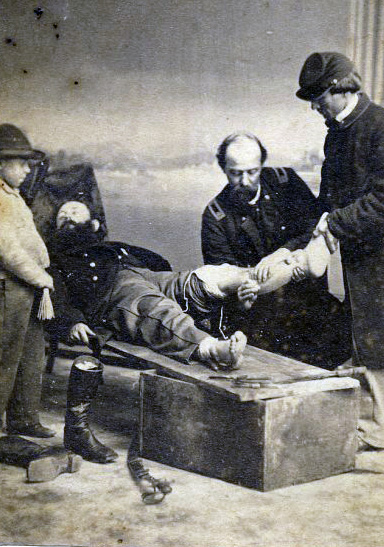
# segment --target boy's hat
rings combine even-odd
[[[45,157],[44,153],[40,151],[32,149],[31,145],[29,141],[22,131],[12,124],[2,124],[0,127],[0,159],[5,159],[20,158],[28,160],[28,159],[41,160]]]
[[[312,53],[306,60],[302,68],[299,78],[300,89],[296,92],[296,96],[303,100],[312,101],[351,73],[355,68],[353,62],[344,55],[337,52]]]

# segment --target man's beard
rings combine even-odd
[[[97,232],[95,234],[91,220],[80,224],[75,224],[70,221],[66,221],[60,228],[57,228],[52,238],[49,246],[52,253],[62,252],[66,252],[80,248],[83,249],[100,242],[100,237]]]
[[[232,204],[235,209],[242,211],[247,208],[249,203],[252,199],[256,197],[257,193],[257,189],[254,189],[249,187],[237,186],[233,186],[230,191],[230,199]]]

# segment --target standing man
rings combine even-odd
[[[208,205],[203,213],[202,226],[202,250],[205,264],[217,264],[228,263],[244,267],[255,266],[258,282],[265,281],[274,265],[290,257],[292,251],[304,247],[309,241],[312,229],[319,215],[315,197],[304,182],[293,169],[264,167],[268,152],[256,136],[247,132],[238,132],[227,137],[219,147],[217,155],[218,162],[228,181],[227,185]],[[247,333],[250,343],[263,348],[292,356],[317,365],[328,365],[339,364],[350,356],[348,343],[339,345],[339,340],[332,342],[332,333],[336,317],[342,316],[341,304],[327,293],[326,278],[321,280],[308,280],[298,285],[291,284],[275,293],[260,298],[257,305],[242,320],[247,327]],[[246,328],[237,324],[240,315],[235,307],[227,310],[228,322],[239,328]],[[320,334],[315,343],[313,339],[313,328]],[[349,339],[348,321],[344,321]]]
[[[3,123],[0,127],[0,337],[0,419],[6,413],[7,432],[36,437],[50,437],[54,435],[53,431],[41,425],[39,418],[39,411],[41,392],[41,381],[45,348],[42,323],[38,318],[39,302],[44,288],[53,289],[52,277],[46,272],[49,262],[48,252],[43,241],[35,228],[31,212],[21,197],[18,189],[31,169],[27,161],[44,157],[43,153],[33,149],[25,135],[15,126]]]
[[[360,423],[361,438],[367,443],[378,448],[384,448],[384,251],[384,109],[370,101],[367,95],[361,92],[361,79],[352,61],[340,53],[332,52],[321,52],[310,55],[304,63],[299,79],[300,89],[296,92],[299,98],[311,102],[312,108],[323,116],[328,129],[324,150],[325,154],[319,198],[323,214],[315,230],[315,235],[324,235],[331,253],[335,251],[338,239],[340,244],[342,260],[347,282],[352,311],[354,348],[354,360],[368,368],[367,378],[373,395],[374,409],[373,421]]]

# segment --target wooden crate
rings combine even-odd
[[[302,377],[330,373],[324,370],[252,347],[246,349],[244,362],[240,370],[232,372],[231,375],[268,376],[278,387],[257,389],[234,387],[226,380],[208,378],[217,374],[199,365],[184,365],[160,356],[155,358],[157,371],[143,372],[141,376],[141,452],[143,457],[188,470],[264,491],[314,480],[349,471],[354,468],[357,443],[356,428],[359,410],[359,382],[351,378],[329,378],[304,381],[294,381]]]

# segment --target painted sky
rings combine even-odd
[[[223,137],[234,130],[246,128],[255,132],[263,139],[275,158],[298,159],[306,149],[321,149],[324,133],[322,120],[309,110],[309,106],[295,98],[298,75],[303,59],[314,50],[346,50],[348,11],[347,0],[124,0],[47,0],[41,3],[28,0],[6,0],[0,2],[0,96],[1,120],[15,123],[26,130],[35,145],[52,152],[61,149],[97,154],[113,148],[132,158],[176,158],[214,150]]]

